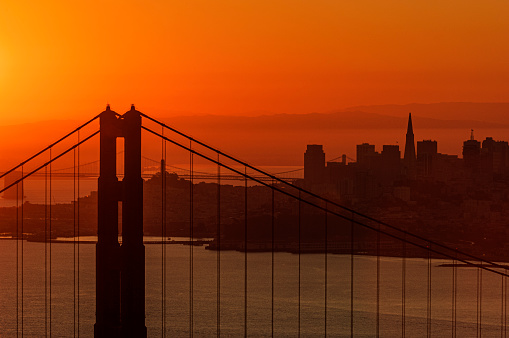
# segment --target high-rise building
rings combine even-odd
[[[506,172],[509,165],[509,147],[508,142],[502,141],[495,141],[492,137],[488,137],[482,142],[481,157],[481,166],[483,171],[491,172],[499,174]]]
[[[401,154],[399,149],[399,145],[383,145],[383,149],[381,153],[381,158],[380,175],[385,182],[391,182],[399,176],[401,172]]]
[[[307,145],[307,149],[304,155],[304,178],[306,182],[310,184],[323,183],[325,182],[325,154],[323,150],[323,146],[314,144],[312,145]]]
[[[400,158],[401,154],[400,155],[399,145],[383,145],[383,149],[381,153],[382,157],[382,162],[385,163],[390,163],[395,166],[399,166],[400,162]]]
[[[416,158],[415,146],[413,129],[412,122],[411,113],[409,113],[408,126],[407,128],[406,139],[404,158],[405,162],[409,164],[415,162]]]
[[[433,171],[432,166],[433,168],[433,162],[436,157],[438,152],[437,149],[437,141],[427,140],[417,141],[417,154],[418,170],[421,175],[427,176],[431,176]]]
[[[473,131],[472,129],[470,140],[464,141],[463,146],[463,152],[462,150],[464,164],[466,167],[471,169],[475,171],[479,171],[480,164],[481,150],[481,143],[474,139]]]
[[[361,144],[356,146],[357,153],[356,158],[357,156],[357,163],[361,165],[368,165],[368,164],[373,157],[376,156],[375,147],[375,145],[371,145],[367,143],[366,143]]]
[[[417,144],[417,159],[424,157],[425,155],[432,156],[437,154],[437,141],[428,140],[424,140],[422,141],[418,141]]]

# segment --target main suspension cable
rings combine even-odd
[[[47,151],[53,148],[53,147],[61,142],[76,132],[77,132],[98,118],[101,115],[97,115],[91,119],[80,126],[59,139],[40,151],[24,161],[7,171],[0,175],[0,179],[4,177],[10,173],[21,167],[35,158]]]
[[[20,185],[16,184],[16,334],[18,337],[19,333],[19,278],[19,240],[20,242],[19,227],[19,186]]]
[[[77,132],[77,145],[78,143],[77,150],[77,199],[76,203],[77,215],[77,332],[78,338],[80,335],[80,129]]]
[[[145,114],[141,113],[140,115],[157,124],[166,128],[175,133],[216,153],[236,162],[241,165],[264,175],[278,182],[300,191],[308,195],[323,201],[349,212],[373,222],[378,222],[382,225],[388,228],[405,234],[419,240],[450,251],[456,251],[439,242],[433,241],[399,228],[390,224],[381,221],[335,202],[317,194],[304,189],[296,185],[275,176],[223,152],[200,141]],[[504,269],[504,266],[466,253],[457,251],[467,257],[477,261],[482,261],[493,267]],[[142,125],[142,129],[160,137],[161,135]],[[267,185],[254,177],[249,178],[261,184]],[[451,254],[437,253],[447,257],[452,258]],[[183,146],[169,139],[167,140],[181,147]],[[489,270],[493,272],[495,270]]]
[[[73,314],[73,336],[76,337],[76,278],[76,148],[73,151],[73,209],[73,289],[73,307],[74,305]]]
[[[248,186],[247,173],[247,169],[248,168],[244,167],[245,172],[244,179],[245,184],[244,191],[245,192],[244,197],[244,337],[247,337],[247,332],[248,300],[247,296],[248,280]]]
[[[48,246],[48,207],[47,203],[48,197],[48,169],[46,165],[45,170],[45,186],[44,190],[45,194],[44,203],[45,217],[44,228],[45,226],[44,239],[44,256],[45,278],[44,286],[45,292],[45,336],[48,337],[48,293],[47,295],[48,287]]]
[[[274,189],[271,189],[271,337],[274,337],[274,278],[275,268],[274,264],[275,260],[275,193]],[[274,181],[272,181],[272,185],[274,185]]]
[[[216,300],[216,334],[218,338],[220,337],[221,327],[221,202],[221,166],[217,164],[217,229],[216,233],[217,243],[216,257],[217,261],[216,266],[217,269],[216,274],[217,281]],[[220,159],[219,154],[217,154],[217,160],[219,163]]]
[[[22,175],[22,177],[1,189],[0,188],[0,193],[1,193],[12,187],[18,183],[19,183],[39,171],[46,166],[62,157],[80,145],[84,143],[98,134],[99,134],[99,130],[90,135],[86,138],[74,145],[62,152],[60,154],[46,162],[30,172],[25,175]],[[50,158],[51,156],[51,147],[50,149]]]
[[[327,313],[328,289],[328,206],[326,201],[325,203],[325,207],[324,232],[324,246],[325,250],[324,259],[324,265],[325,269],[324,274],[324,337],[327,337]]]
[[[350,329],[351,337],[355,336],[354,335],[354,256],[355,252],[354,245],[355,244],[354,239],[354,215],[352,212],[351,216],[350,239],[351,239],[350,246],[351,251],[350,256]]]
[[[235,169],[231,166],[221,163],[214,159],[198,152],[173,140],[159,134],[143,126],[141,127],[143,129],[157,136],[166,138],[165,139],[169,142],[177,146],[201,157],[213,163],[218,164],[230,171],[254,181],[269,188],[271,185],[257,178]],[[426,241],[426,244],[421,244],[411,241],[406,238],[406,234],[415,238],[417,236],[402,230],[403,237],[381,230],[381,234],[397,240],[406,242],[418,248],[420,248],[442,256],[446,258],[453,258],[452,254],[441,252],[434,249],[429,249],[428,243],[434,244],[434,242]],[[339,213],[328,210],[330,213],[343,219],[372,230],[377,231],[375,227]],[[281,188],[274,187],[275,190],[285,195],[298,200],[298,197]],[[325,211],[325,208],[311,201],[302,199],[303,202],[320,210]],[[503,272],[502,272],[483,266],[483,269],[499,275],[509,276]],[[460,261],[471,266],[478,267],[476,263],[460,259]],[[493,264],[493,268],[503,267],[501,265],[484,260],[481,260],[486,263]],[[383,222],[379,222],[386,227],[392,227]],[[351,211],[352,216],[358,213]],[[469,257],[474,257],[467,254],[463,254]],[[435,245],[442,247],[439,243]],[[303,190],[305,193],[309,193],[307,191]]]
[[[194,322],[193,316],[194,316],[193,310],[194,312],[193,305],[194,297],[193,293],[194,289],[194,284],[193,280],[194,274],[194,259],[193,255],[194,227],[194,180],[193,176],[194,164],[193,152],[190,152],[190,243],[190,247],[189,251],[190,257],[190,286],[189,301],[190,321],[189,325],[190,329],[190,337],[193,337],[194,332],[193,328]],[[190,150],[192,147],[192,141],[190,141]]]
[[[21,334],[23,338],[24,332],[24,181],[22,181],[21,184],[21,241]],[[24,168],[22,165],[21,171],[23,177]]]

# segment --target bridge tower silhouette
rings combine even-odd
[[[123,117],[112,111],[108,105],[105,111],[100,114],[100,175],[98,183],[98,241],[96,245],[96,322],[94,328],[94,337],[110,337],[114,336],[135,337],[147,337],[147,330],[145,324],[145,250],[143,242],[143,180],[141,176],[141,115],[132,104],[131,109]],[[124,138],[125,155],[124,160],[125,173],[122,181],[118,181],[116,169],[117,138]],[[120,246],[118,239],[119,216],[118,211],[120,201],[122,205],[122,243]]]
[[[507,336],[508,270],[508,265],[492,261],[492,257],[478,256],[448,244],[422,236],[409,229],[387,223],[304,188],[292,180],[269,173],[190,136],[131,107],[124,115],[118,114],[108,108],[19,164],[0,175],[0,179],[18,171],[16,180],[6,182],[0,194],[13,187],[17,192],[14,206],[2,209],[5,224],[11,228],[10,241],[1,241],[0,269],[0,302],[0,336],[78,336],[112,337],[181,336],[194,334],[224,336],[301,336],[391,335],[405,337],[407,333],[421,336],[450,331],[452,336]],[[100,157],[97,202],[92,195],[80,199],[80,146],[93,138],[100,133]],[[142,180],[142,134],[144,147],[149,148],[150,139],[160,141],[162,159],[159,173],[152,174],[147,182]],[[97,219],[97,224],[89,221],[88,230],[97,230],[95,276],[93,280],[93,246],[83,247],[81,256],[88,259],[80,261],[80,243],[96,241],[80,239],[80,200],[88,210],[87,219]],[[52,186],[55,173],[63,174],[59,178],[72,178],[73,200],[57,204]],[[25,182],[37,176],[42,179],[44,199],[32,204],[25,195]],[[208,249],[198,251],[194,228],[204,220],[210,223]],[[172,159],[189,155],[189,170],[166,164],[166,144],[171,145]],[[181,242],[167,238],[167,211],[171,215],[175,233],[189,239]],[[117,164],[117,139],[124,139],[124,170]],[[71,175],[51,166],[60,159],[67,167],[72,159]],[[217,174],[195,171],[203,163],[217,167]],[[145,196],[145,231],[151,238],[143,244],[143,200]],[[184,179],[166,171],[167,167],[184,171]],[[122,204],[122,239],[119,243],[119,208]],[[187,244],[185,251],[175,245],[166,252],[166,244]],[[173,274],[166,276],[167,259],[171,260]],[[179,184],[177,190],[166,181],[166,175]],[[70,241],[56,237],[73,233]],[[87,177],[97,178],[97,172],[88,172]]]

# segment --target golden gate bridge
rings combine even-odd
[[[97,337],[143,337],[149,335],[232,335],[225,313],[226,305],[239,309],[243,318],[237,335],[314,335],[327,336],[367,334],[358,306],[369,307],[370,336],[379,336],[388,332],[402,336],[418,334],[451,336],[493,334],[507,336],[507,266],[468,253],[378,220],[305,189],[295,183],[302,171],[272,174],[211,146],[132,108],[123,115],[115,113],[108,106],[106,110],[18,165],[0,175],[4,177],[15,171],[21,171],[21,177],[5,186],[0,193],[17,186],[21,193],[16,200],[15,264],[8,273],[15,276],[15,296],[6,307],[16,314],[0,328],[5,334],[22,336],[27,332],[41,336],[63,335],[76,336],[93,334]],[[52,207],[52,180],[59,177],[73,178],[73,188],[79,197],[79,179],[85,177],[98,178],[98,232],[95,256],[95,319],[84,321],[83,298],[80,271],[80,207],[78,198],[74,199],[73,298],[67,302],[72,305],[72,326],[63,330],[53,310],[62,299],[55,299],[54,275],[56,259],[52,254]],[[199,274],[197,250],[189,244],[186,309],[175,309],[175,300],[183,297],[167,287],[172,268],[181,257],[168,256],[166,244],[168,212],[166,174],[174,170],[189,182],[187,231],[190,243],[195,240],[195,218],[200,206],[215,214],[214,221],[215,272],[206,278],[213,284],[207,302],[215,304],[215,327],[205,333],[196,329],[203,313],[199,311],[195,275]],[[34,301],[25,295],[26,279],[35,273],[26,260],[24,233],[24,182],[35,176],[45,179],[44,228],[44,270],[38,269],[44,276],[44,291],[37,296],[43,304],[37,333],[27,325],[26,306]],[[149,177],[142,169],[158,166],[160,170],[160,214],[162,246],[159,264],[160,294],[156,297],[160,305],[157,324],[146,312],[146,267],[147,262],[143,237],[143,177]],[[223,283],[227,256],[222,247],[225,236],[228,207],[224,206],[223,180],[243,181],[242,214],[233,224],[240,235],[241,264],[237,266],[237,281],[243,291],[242,297],[232,298]],[[253,282],[251,262],[255,261],[260,238],[249,238],[257,233],[253,226],[261,215],[268,230],[265,244],[270,256],[266,290]],[[295,295],[280,296],[276,255],[280,241],[293,243],[296,273],[282,282],[295,285]],[[293,202],[292,235],[287,238],[276,238],[282,199]],[[96,136],[100,136],[100,160],[80,165],[80,147]],[[195,192],[195,183],[204,180],[215,181],[216,192],[205,205],[199,205]],[[142,155],[142,132],[161,143],[161,162]],[[167,166],[166,157],[168,146],[188,155],[189,168]],[[410,269],[416,258],[422,263],[418,283],[426,291],[420,299],[410,301],[416,272]],[[306,262],[306,249],[311,245],[320,256],[321,276],[311,273],[312,268]],[[383,282],[384,257],[391,257],[399,269],[390,272],[397,282],[387,286]],[[461,265],[470,268],[468,293],[457,286]],[[265,192],[264,199],[254,211],[249,208],[256,198],[250,195],[250,186],[259,186]],[[284,317],[285,311],[277,303],[292,304],[296,311],[293,325]],[[386,306],[392,307],[391,315],[397,317],[398,328],[387,328],[382,319],[387,317]],[[54,164],[65,156],[72,156],[73,166],[54,170]],[[373,256],[372,271],[360,270],[361,256]],[[216,166],[217,173],[194,171],[198,162]],[[124,139],[123,166],[119,171],[117,144],[119,138]],[[249,321],[262,309],[267,315],[265,326]],[[342,276],[347,282],[339,290],[331,276]],[[320,299],[319,306],[306,296],[309,287]],[[373,294],[358,294],[369,279]],[[331,264],[333,254],[340,254],[344,265]],[[342,252],[336,252],[332,245],[339,238],[343,244]],[[56,146],[65,141],[71,141],[70,147],[56,151]],[[263,302],[252,299],[263,293],[271,295]],[[490,301],[497,300],[498,304],[486,304],[486,294],[492,293]],[[460,316],[475,312],[475,322]],[[438,266],[449,264],[448,277]],[[414,315],[417,308],[426,314],[421,318]],[[98,121],[99,126],[91,131],[84,131]],[[399,295],[387,301],[384,293]],[[366,233],[371,245],[362,245]],[[311,221],[314,239],[309,241]],[[175,311],[181,314],[169,318],[169,313]],[[188,329],[178,332],[185,321]],[[448,296],[435,299],[438,292]],[[121,224],[121,244],[119,240],[119,220]]]

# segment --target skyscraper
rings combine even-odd
[[[409,112],[408,127],[407,129],[406,140],[404,158],[405,162],[409,164],[415,162],[416,158],[415,146],[413,130],[411,115]]]
[[[323,146],[314,144],[312,145],[307,145],[307,149],[304,155],[304,178],[306,182],[312,184],[321,183],[325,183],[325,154],[323,150]]]

